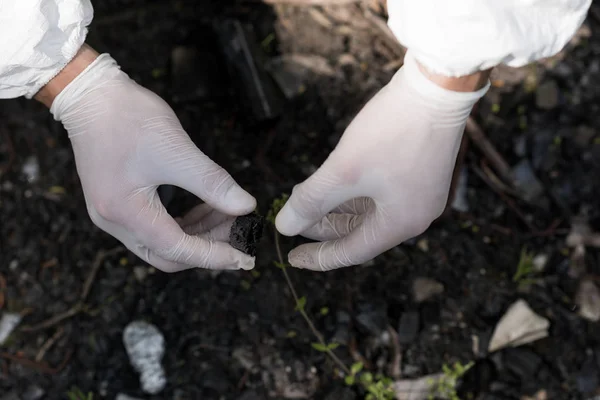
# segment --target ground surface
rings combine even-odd
[[[348,364],[362,359],[370,371],[397,375],[411,379],[440,371],[445,363],[477,361],[469,388],[481,391],[481,399],[518,399],[545,389],[548,399],[590,399],[600,386],[600,331],[597,324],[579,316],[575,293],[581,281],[593,282],[599,278],[598,252],[588,245],[582,262],[565,240],[576,216],[584,212],[592,230],[597,226],[600,158],[597,128],[600,124],[600,40],[583,35],[559,59],[516,71],[501,71],[473,116],[510,166],[528,159],[544,189],[532,205],[504,192],[501,196],[480,176],[489,177],[482,154],[472,142],[466,155],[468,213],[449,212],[421,237],[396,248],[364,266],[322,274],[290,270],[298,291],[307,297],[307,309],[326,338],[343,344],[335,352]],[[113,399],[118,392],[149,399],[259,399],[270,398],[356,399],[365,397],[359,390],[347,389],[332,363],[309,344],[315,340],[297,312],[280,270],[273,266],[276,255],[270,227],[261,242],[255,272],[217,273],[195,270],[169,275],[153,270],[128,253],[115,253],[103,259],[82,313],[32,333],[23,329],[66,311],[76,303],[98,252],[115,248],[119,243],[95,228],[88,218],[68,139],[62,129],[40,105],[26,100],[3,101],[0,110],[0,290],[0,312],[14,311],[26,314],[21,326],[0,350],[0,399],[62,399],[73,385],[95,394],[95,399]],[[374,22],[352,6],[317,8],[282,6],[230,5],[209,6],[211,2],[112,0],[98,3],[89,42],[100,51],[109,51],[132,77],[167,99],[196,143],[258,198],[262,214],[267,212],[272,200],[314,171],[337,142],[347,124],[368,98],[383,86],[401,64],[401,54]],[[279,55],[299,55],[312,71],[294,71],[302,77],[294,98],[272,102],[282,109],[276,122],[256,122],[243,89],[229,75],[211,24],[227,17],[253,22],[257,46],[268,61]],[[144,319],[156,325],[165,336],[167,350],[163,362],[169,382],[161,395],[151,396],[140,392],[138,377],[130,365],[122,341],[123,328],[134,319]],[[521,297],[533,310],[550,321],[549,336],[532,344],[486,357],[486,342],[508,306]],[[548,259],[527,290],[519,290],[513,279],[523,246]],[[412,285],[421,276],[443,284],[443,293],[417,304]],[[185,192],[176,191],[168,206],[177,216],[198,201]],[[175,47],[196,55],[172,65]],[[57,339],[38,362],[32,362],[44,346],[54,335]],[[398,352],[388,326],[399,332],[403,342]],[[402,321],[416,320],[417,335]],[[599,22],[591,16],[587,24],[593,33]],[[485,378],[489,362],[499,370]],[[296,239],[281,242],[289,250]]]

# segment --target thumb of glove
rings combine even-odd
[[[276,228],[284,236],[294,236],[300,234],[317,223],[331,211],[342,203],[356,196],[355,188],[346,184],[334,168],[330,164],[328,159],[325,164],[303,183],[295,186],[289,199],[276,217]]]

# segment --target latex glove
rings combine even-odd
[[[61,121],[69,134],[90,217],[97,226],[119,240],[129,249],[150,264],[166,272],[172,272],[195,267],[215,269],[252,269],[255,259],[228,245],[228,229],[234,216],[247,214],[255,208],[256,200],[239,186],[229,174],[200,151],[185,132],[172,109],[157,95],[137,84],[124,73],[109,55],[103,53],[55,98],[50,110],[56,119]],[[187,190],[207,202],[186,216],[182,224],[187,226],[186,231],[168,214],[158,196],[157,187],[163,184],[171,184]]]
[[[489,83],[478,92],[453,92],[438,86],[424,76],[408,51],[403,66],[388,84],[369,101],[348,126],[335,149],[320,168],[305,181],[295,187],[288,201],[276,217],[276,228],[284,235],[291,236],[299,234],[320,242],[300,245],[288,254],[290,264],[296,267],[322,271],[363,263],[401,243],[424,232],[445,208],[454,167],[466,121],[474,104],[489,89]]]

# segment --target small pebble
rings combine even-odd
[[[140,383],[143,391],[150,394],[156,394],[163,390],[167,382],[165,372],[161,364],[161,361],[165,351],[165,343],[163,335],[155,326],[143,321],[132,321],[125,329],[123,333],[123,341],[132,366],[140,375]]]

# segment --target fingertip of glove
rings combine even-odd
[[[288,262],[292,267],[300,269],[304,269],[315,270],[315,260],[313,254],[306,250],[306,245],[302,245],[292,250],[288,254]]]
[[[247,257],[245,258],[244,258],[238,263],[239,269],[246,270],[250,270],[254,269],[255,265],[255,257]]]
[[[239,186],[235,185],[235,186],[231,188],[227,194],[224,202],[224,206],[227,207],[229,213],[231,213],[234,215],[244,215],[249,213],[256,209],[257,205],[256,199],[245,190]]]
[[[287,236],[295,236],[304,230],[304,226],[307,222],[297,214],[294,209],[286,205],[281,210],[276,217],[275,221],[275,225],[277,229],[282,235]]]

